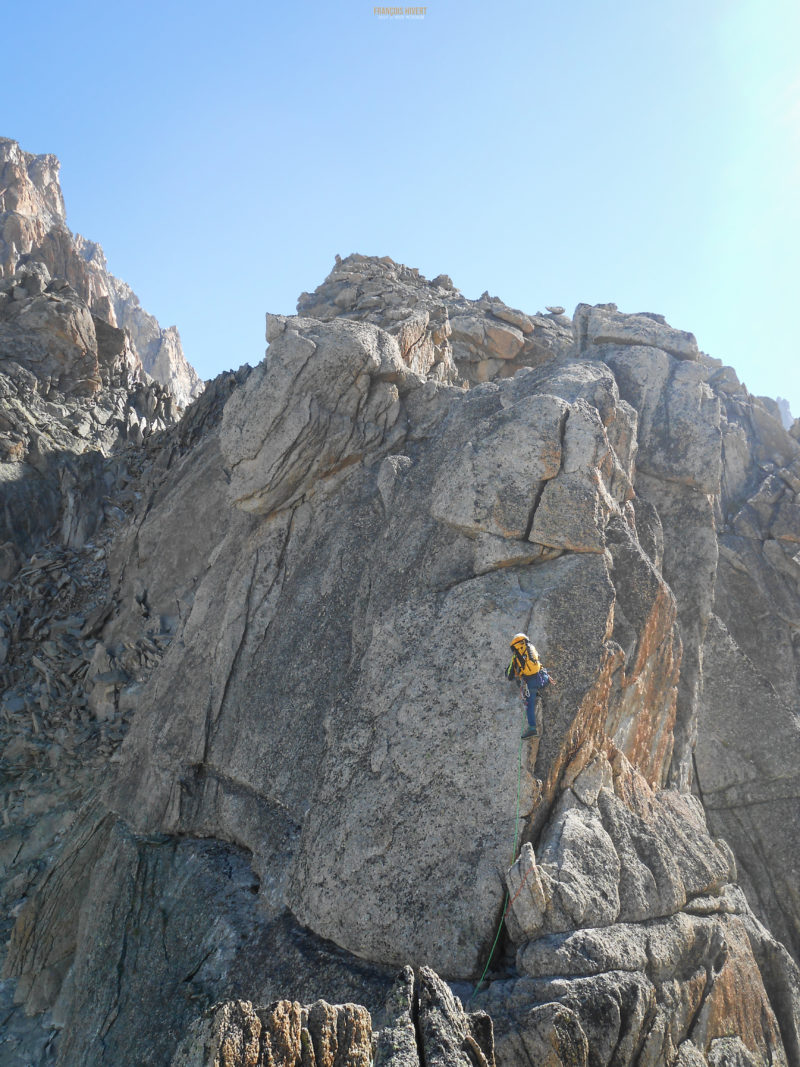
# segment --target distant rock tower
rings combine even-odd
[[[177,328],[173,326],[163,329],[154,317],[145,311],[131,288],[108,271],[106,260],[100,245],[73,234],[66,225],[66,210],[59,180],[60,163],[53,154],[35,155],[25,152],[12,139],[0,138],[0,278],[9,277],[29,263],[44,263],[52,277],[64,278],[97,316],[112,325],[127,330],[133,347],[147,373],[169,388],[181,406],[185,406],[203,391],[203,382],[185,358]]]

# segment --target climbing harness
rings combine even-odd
[[[478,993],[488,971],[496,949],[510,902],[508,888],[505,894],[503,908],[497,930],[483,973],[478,981],[468,1002],[468,1006]],[[523,741],[520,737],[518,759],[518,775],[516,801],[515,828],[513,849],[509,866],[513,866],[517,856],[518,834],[519,828],[521,781]]]

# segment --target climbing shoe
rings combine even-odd
[[[521,736],[521,739],[527,739],[533,737],[540,737],[538,729],[532,729],[528,728]]]

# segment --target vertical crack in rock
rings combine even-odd
[[[550,479],[542,479],[537,488],[528,518],[524,536],[524,540],[531,541],[531,533],[537,511],[546,486]],[[566,428],[570,408],[566,408],[560,418],[558,426],[559,450],[560,456],[559,469],[553,477],[557,477],[564,467]]]
[[[98,1029],[98,1034],[101,1045],[105,1047],[105,1038],[119,1016],[119,1010],[126,978],[126,961],[129,948],[130,928],[138,926],[133,917],[138,917],[141,910],[140,898],[144,887],[142,872],[143,864],[147,862],[141,856],[137,856],[134,869],[131,873],[131,897],[122,919],[122,928],[121,947],[116,963],[116,989]]]
[[[415,968],[413,977],[412,996],[412,1009],[411,1016],[413,1024],[415,1036],[417,1052],[420,1067],[428,1067],[427,1062],[425,1048],[425,1043],[420,1020],[420,978],[419,971]]]
[[[259,549],[255,554],[245,597],[242,630],[233,658],[226,674],[226,679],[216,712],[212,709],[210,696],[204,731],[204,743],[201,761],[201,767],[207,764],[211,741],[211,734],[215,723],[225,706],[231,683],[247,641],[251,606],[251,598],[259,563]]]

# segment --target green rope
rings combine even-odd
[[[471,1004],[484,980],[489,968],[501,934],[509,902],[509,892],[507,888],[502,912],[495,937],[483,972],[475,987],[468,1003]],[[522,758],[523,740],[520,736],[518,760],[518,774],[516,804],[515,829],[513,850],[511,858],[511,866],[515,862],[517,852],[519,821],[521,782]]]

